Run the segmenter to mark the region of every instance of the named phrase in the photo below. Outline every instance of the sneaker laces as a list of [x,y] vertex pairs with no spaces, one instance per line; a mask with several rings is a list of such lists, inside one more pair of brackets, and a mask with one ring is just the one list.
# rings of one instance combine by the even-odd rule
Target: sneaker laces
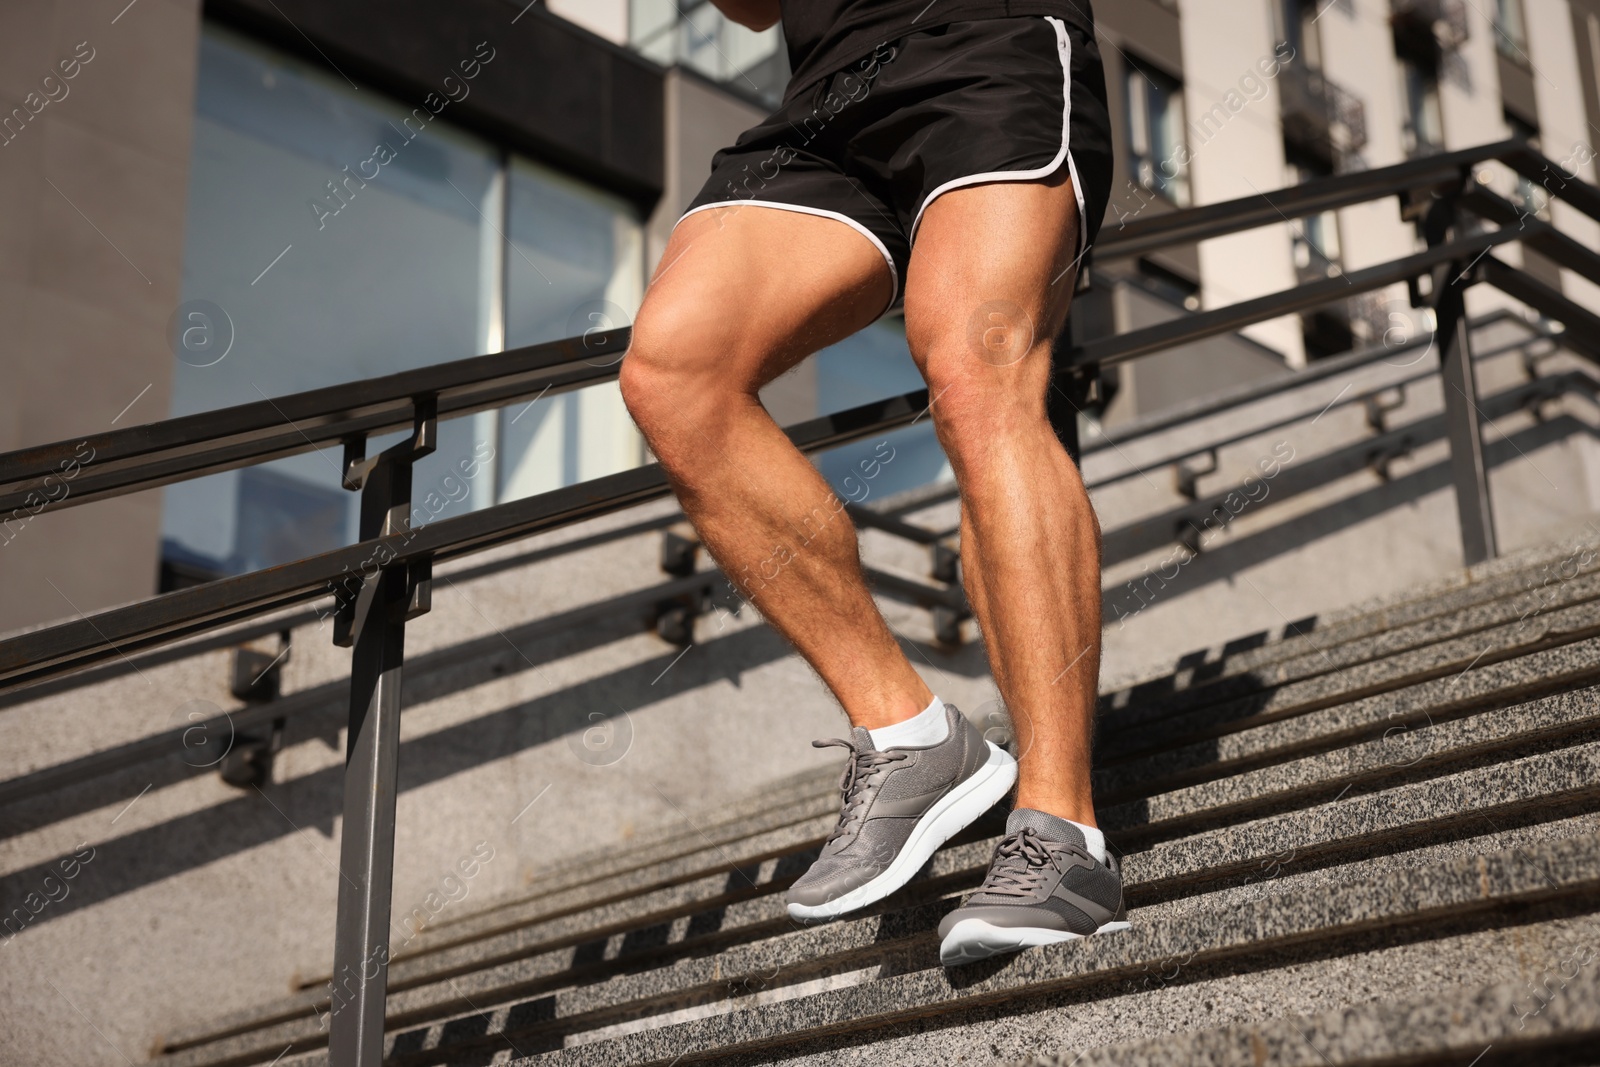
[[1054,857],[1058,852],[1068,850],[1071,846],[1046,841],[1033,829],[1025,827],[1014,833],[1006,835],[997,846],[986,878],[978,893],[1031,898],[1036,896],[1045,883],[1047,870],[1053,873],[1056,869]]
[[843,747],[852,753],[838,784],[845,800],[837,825],[824,843],[824,847],[837,839],[853,832],[860,821],[864,812],[868,785],[884,765],[905,760],[909,754],[902,752],[883,752],[868,748],[858,748],[853,740],[835,738],[811,742],[814,748]]

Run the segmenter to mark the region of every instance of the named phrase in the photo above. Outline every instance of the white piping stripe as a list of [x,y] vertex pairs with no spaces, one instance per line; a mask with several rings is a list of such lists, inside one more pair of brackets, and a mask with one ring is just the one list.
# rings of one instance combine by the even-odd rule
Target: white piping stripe
[[772,208],[832,219],[842,222],[866,237],[881,254],[891,274],[892,291],[889,303],[880,314],[879,319],[893,307],[899,295],[899,279],[897,267],[889,251],[880,239],[862,224],[843,214],[807,206],[768,201],[746,199],[722,201],[701,205],[687,212],[674,224],[674,228],[690,215],[709,209],[741,205]]
[[980,173],[951,180],[937,187],[928,195],[919,209],[911,230],[910,243],[914,242],[921,219],[928,206],[939,196],[953,189],[976,184],[998,181],[1024,181],[1045,177],[1055,172],[1065,160],[1069,169],[1079,210],[1080,256],[1084,237],[1087,232],[1087,220],[1083,217],[1086,207],[1084,194],[1069,147],[1071,122],[1071,42],[1062,19],[1050,16],[1044,16],[1056,32],[1059,54],[1062,62],[1064,78],[1064,108],[1062,141],[1059,151],[1050,163],[1039,169]]

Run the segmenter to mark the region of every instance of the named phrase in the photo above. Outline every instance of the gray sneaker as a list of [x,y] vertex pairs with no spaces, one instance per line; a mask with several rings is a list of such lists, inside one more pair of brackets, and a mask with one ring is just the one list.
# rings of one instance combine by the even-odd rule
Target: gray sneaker
[[1086,852],[1084,835],[1068,821],[1033,809],[1017,809],[1008,817],[1006,834],[995,849],[984,885],[961,906],[946,916],[939,926],[941,962],[948,967],[981,960],[995,954],[1127,929],[1119,868],[1109,853],[1104,864]]
[[849,741],[838,739],[812,742],[817,747],[839,746],[850,750],[850,759],[840,780],[843,802],[839,820],[814,864],[787,892],[788,912],[793,919],[812,920],[832,918],[877,902],[903,886],[946,840],[963,830],[1008,793],[1016,780],[1016,762],[1008,753],[986,740],[953,706],[947,705],[948,738],[934,746],[876,751],[867,729],[855,728]]

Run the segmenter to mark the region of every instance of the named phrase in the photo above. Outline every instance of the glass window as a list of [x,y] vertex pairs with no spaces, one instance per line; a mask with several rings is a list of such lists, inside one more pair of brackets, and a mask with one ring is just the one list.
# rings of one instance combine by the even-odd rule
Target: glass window
[[[207,23],[201,35],[183,270],[183,307],[174,317],[174,417],[400,371],[569,334],[568,313],[590,295],[635,311],[642,260],[638,222],[631,210],[555,180],[530,186],[531,164],[508,164],[497,147],[450,126],[448,109],[411,108]],[[328,449],[257,467],[178,484],[164,491],[164,555],[204,572],[237,573],[324,551],[357,539],[357,495],[339,488],[340,450]],[[440,422],[437,451],[418,463],[414,477],[415,518],[427,522],[495,502],[501,426],[515,410]],[[619,403],[600,405],[585,433],[613,442],[597,463],[617,463],[631,426]],[[368,442],[369,455],[402,437],[397,434]],[[546,461],[574,468],[576,460],[564,450]],[[521,300],[508,330],[504,299]],[[588,250],[583,235],[602,237],[604,248]],[[536,236],[521,220],[542,213]],[[518,237],[507,245],[508,213]]]
[[1524,66],[1529,62],[1526,54],[1527,40],[1521,0],[1496,0],[1494,20],[1495,39],[1498,51],[1507,58]]
[[663,66],[682,65],[744,94],[757,96],[775,107],[789,78],[787,55],[778,26],[757,32],[731,21],[706,0],[630,0],[629,39],[633,48]]
[[1293,48],[1296,59],[1311,70],[1321,70],[1320,36],[1317,25],[1323,13],[1323,0],[1282,0],[1281,5],[1274,10],[1282,28],[1282,40]]
[[[928,418],[922,418],[918,424],[825,452],[818,457],[817,465],[841,498],[856,503],[874,502],[886,496],[938,482],[952,480],[953,475]],[[896,396],[925,387],[906,345],[903,319],[885,318],[851,337],[816,354],[818,414],[830,414],[879,399]]]
[[[506,342],[512,348],[629,324],[639,307],[643,284],[643,233],[632,206],[530,162],[514,161],[509,173]],[[643,443],[625,409],[616,382],[519,404],[500,414],[500,492],[503,500],[523,497],[636,466],[643,457]]]
[[1402,77],[1403,98],[1406,108],[1403,132],[1407,154],[1412,157],[1431,154],[1442,149],[1444,142],[1443,120],[1436,72],[1413,59],[1402,57],[1400,62]]
[[1182,151],[1184,124],[1181,83],[1158,71],[1129,62],[1124,81],[1128,121],[1129,159],[1133,180],[1144,187],[1164,195],[1179,206],[1187,206],[1189,202],[1186,152]]
[[[1305,216],[1290,225],[1292,237],[1292,254],[1300,280],[1327,276],[1335,272],[1341,257],[1337,213],[1332,210]],[[1316,159],[1290,145],[1285,146],[1287,185],[1295,185],[1333,175],[1333,168],[1324,161]]]

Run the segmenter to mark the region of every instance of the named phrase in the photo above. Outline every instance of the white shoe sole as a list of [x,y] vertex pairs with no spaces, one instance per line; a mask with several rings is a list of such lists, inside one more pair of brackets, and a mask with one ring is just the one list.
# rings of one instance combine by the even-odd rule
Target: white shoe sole
[[[1013,928],[998,927],[981,919],[967,919],[956,923],[940,945],[940,961],[946,967],[975,962],[998,954],[1018,951],[1026,948],[1081,939],[1087,935],[1072,932],[1029,927]],[[1111,933],[1128,929],[1130,925],[1127,921],[1113,921],[1100,926],[1094,933]]]
[[885,870],[866,883],[834,899],[818,905],[787,904],[790,918],[810,921],[837,917],[884,899],[907,883],[946,841],[968,826],[1004,797],[1014,785],[1017,777],[1017,763],[1011,755],[988,741],[989,758],[973,775],[935,803],[919,821],[896,857]]

